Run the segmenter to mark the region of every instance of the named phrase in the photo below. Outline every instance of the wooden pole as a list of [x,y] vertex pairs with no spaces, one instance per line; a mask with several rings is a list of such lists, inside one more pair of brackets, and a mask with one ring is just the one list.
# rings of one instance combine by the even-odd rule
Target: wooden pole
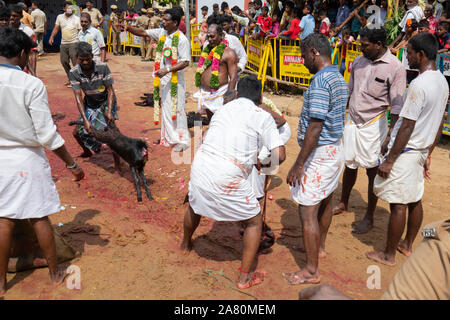
[[[353,11],[352,11],[348,17],[337,29],[337,33],[339,33],[344,26],[354,18]],[[369,0],[364,0],[364,1],[355,9],[358,13],[363,7]],[[397,4],[398,2],[398,0],[397,0]]]
[[[309,88],[298,84],[293,83],[277,79],[273,77],[265,75],[265,80],[266,80],[289,86],[291,86],[299,89],[305,91]],[[246,69],[242,72],[258,77],[259,74],[256,72]]]

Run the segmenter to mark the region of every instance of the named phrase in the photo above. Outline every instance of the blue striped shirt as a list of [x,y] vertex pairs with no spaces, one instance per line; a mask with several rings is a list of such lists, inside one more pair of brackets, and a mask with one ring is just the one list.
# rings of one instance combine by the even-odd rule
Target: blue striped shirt
[[348,90],[347,83],[339,72],[337,66],[326,66],[311,78],[310,85],[304,96],[304,103],[299,121],[297,138],[300,146],[302,146],[311,118],[323,120],[322,130],[318,141],[318,145],[325,145],[334,143],[342,137],[343,133],[346,107],[348,99]]

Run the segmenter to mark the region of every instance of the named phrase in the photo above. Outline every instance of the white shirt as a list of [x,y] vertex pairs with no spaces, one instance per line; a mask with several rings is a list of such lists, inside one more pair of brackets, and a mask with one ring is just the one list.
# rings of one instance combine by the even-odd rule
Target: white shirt
[[78,38],[80,42],[88,42],[92,47],[92,51],[93,55],[100,55],[100,49],[105,47],[104,39],[102,33],[97,29],[91,26],[84,32],[82,29],[78,34]]
[[401,21],[399,25],[402,29],[402,32],[406,32],[406,24],[408,19],[414,20],[412,19],[414,19],[418,22],[424,18],[424,14],[422,8],[418,5],[408,10]]
[[[190,43],[186,37],[181,31],[177,30],[179,33],[178,50],[178,54],[177,61],[179,62],[186,61],[191,62],[191,56]],[[164,33],[166,36],[166,40],[164,44],[163,48],[172,48],[172,41],[174,33],[170,35],[168,33],[165,29],[161,28],[145,30],[149,37],[158,40]],[[167,59],[162,56],[160,63],[161,68],[167,68],[172,66],[171,59]],[[161,87],[170,83],[171,76],[170,72],[161,79],[160,83]],[[184,69],[177,72],[178,84],[184,85]]]
[[49,107],[46,87],[41,80],[25,73],[18,66],[4,65],[0,65],[0,147],[38,147],[43,146],[51,150],[57,149],[63,145],[64,141],[57,131],[57,128],[53,121]]
[[34,32],[43,33],[47,30],[44,29],[45,24],[47,21],[46,15],[43,11],[38,8],[34,10],[33,10],[31,14],[32,18],[33,16],[35,27]]
[[78,42],[78,33],[82,28],[80,22],[80,18],[74,14],[68,17],[64,13],[57,16],[55,24],[59,26],[61,30],[62,35],[62,39],[61,44],[70,44]]
[[443,117],[443,114],[447,105],[449,87],[445,78],[440,71],[433,71],[429,70],[421,74],[415,79],[411,83],[408,90],[405,102],[399,115],[399,119],[396,124],[392,133],[389,145],[389,149],[392,147],[399,129],[404,118],[416,121],[414,129],[408,142],[405,148],[420,150],[429,148],[433,143],[435,139]]
[[22,31],[26,34],[34,41],[35,41],[35,34],[33,30],[29,27],[22,23],[21,23],[18,29]]
[[[239,67],[241,71],[245,70],[245,67],[247,63],[247,54],[240,40],[235,36],[225,33],[225,40],[227,40],[229,44],[229,48],[233,50],[236,54],[238,58],[238,62],[237,66]],[[203,47],[204,48],[209,44],[209,40],[206,40]]]
[[207,134],[201,147],[204,150],[229,157],[237,161],[244,166],[249,174],[257,159],[258,153],[264,145],[269,151],[283,145],[280,135],[273,118],[270,114],[257,106],[250,100],[246,98],[239,98],[226,104],[215,112],[211,120]]

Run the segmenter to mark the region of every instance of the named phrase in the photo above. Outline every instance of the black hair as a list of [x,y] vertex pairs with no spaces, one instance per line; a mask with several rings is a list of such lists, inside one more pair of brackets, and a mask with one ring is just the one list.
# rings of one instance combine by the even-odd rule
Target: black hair
[[290,0],[285,3],[285,7],[290,7],[292,9],[296,8],[295,7],[295,3],[292,1]]
[[175,8],[177,7],[173,7],[173,8],[165,10],[164,13],[165,14],[169,14],[171,17],[171,21],[173,21],[177,23],[177,26],[179,26],[181,20],[181,16],[180,11]]
[[439,22],[437,27],[443,27],[447,32],[449,28],[449,26],[447,22],[440,21],[442,22]]
[[237,6],[235,6],[231,8],[231,11],[237,14],[239,14],[243,11]]
[[265,11],[269,12],[269,10],[268,6],[263,6],[261,9],[261,11]]
[[35,4],[39,9],[41,6],[41,5],[40,1],[31,1],[32,4]]
[[82,12],[80,15],[80,19],[81,17],[85,17],[91,22],[92,22],[90,14],[87,12]]
[[262,1],[260,0],[255,0],[253,1],[255,5],[256,4],[260,6],[262,6]]
[[88,2],[93,4],[93,1],[91,0],[86,0],[85,3],[86,5]]
[[345,27],[342,31],[342,35],[347,35],[351,34],[351,29],[349,27]]
[[228,3],[224,1],[224,2],[221,3],[221,10],[224,11],[224,9],[229,8],[229,7]]
[[322,15],[326,16],[327,15],[327,11],[325,10],[320,10],[319,12],[319,16],[324,16]]
[[331,57],[332,50],[328,39],[325,35],[316,33],[311,34],[301,41],[301,52],[306,51],[310,49],[314,49],[318,51],[321,56]]
[[92,55],[92,46],[87,42],[81,41],[77,43],[75,47],[76,55],[81,57],[85,57],[91,55]]
[[184,15],[184,11],[182,7],[180,6],[173,6],[172,9],[177,10],[179,13],[182,18]]
[[224,14],[220,15],[219,14],[219,18],[221,22],[221,24],[225,22],[231,23],[233,22],[233,18],[230,15]]
[[10,8],[11,12],[15,12],[21,15],[22,17],[23,15],[23,10],[22,6],[15,4],[17,5],[11,5]]
[[223,15],[218,15],[214,14],[210,16],[209,16],[207,20],[207,24],[209,28],[210,25],[217,25],[217,30],[220,34],[223,33],[222,21],[221,16]]
[[298,7],[295,7],[293,11],[295,15],[297,18],[301,18],[303,13],[302,14],[302,9]]
[[419,24],[417,20],[413,19],[412,20],[411,26],[414,32],[415,31],[418,29]]
[[206,11],[204,10],[208,11],[208,7],[206,6],[202,6],[201,9],[202,11]]
[[313,12],[313,11],[310,5],[306,5],[304,8],[308,9],[310,13]]
[[240,79],[237,85],[238,97],[239,98],[246,98],[250,100],[256,104],[257,105],[259,105],[261,101],[262,89],[261,82],[255,76],[251,75],[250,75]]
[[419,27],[422,27],[429,28],[429,21],[426,19],[421,19],[423,20],[419,21]]
[[7,17],[9,21],[10,15],[11,17],[11,12],[9,8],[5,7],[0,7],[0,18],[5,18]]
[[216,3],[214,3],[213,6],[213,8],[219,8],[219,5]]
[[15,28],[7,27],[2,27],[0,30],[0,56],[10,59],[18,56],[23,49],[27,54],[30,53],[31,49],[36,47],[37,45],[31,38],[22,31]]
[[359,34],[361,38],[366,37],[368,38],[369,42],[375,44],[379,42],[381,42],[384,47],[386,44],[386,38],[387,38],[385,29],[381,27],[382,28],[371,28],[365,27],[360,30]]
[[428,59],[433,61],[436,59],[437,53],[439,46],[437,41],[435,37],[431,34],[427,32],[423,33],[420,33],[414,36],[409,40],[409,44],[411,44],[413,50],[417,52],[424,51],[425,54]]

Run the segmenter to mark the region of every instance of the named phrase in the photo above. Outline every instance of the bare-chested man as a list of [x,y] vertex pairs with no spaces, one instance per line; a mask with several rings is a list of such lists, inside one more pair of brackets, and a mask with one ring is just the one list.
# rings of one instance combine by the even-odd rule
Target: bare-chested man
[[[218,17],[213,16],[208,19],[208,26],[207,39],[209,43],[204,49],[202,53],[204,60],[204,64],[202,64],[203,59],[200,60],[196,76],[196,85],[200,87],[200,91],[194,94],[194,97],[198,99],[198,103],[199,111],[205,112],[210,120],[212,116],[223,104],[223,96],[227,90],[235,90],[237,81],[237,67],[238,59],[236,54],[233,50],[229,48],[228,43],[225,39],[222,26]],[[215,58],[209,62],[208,55],[214,49],[215,53],[220,55],[220,60],[218,74],[218,86],[214,79]],[[226,47],[221,54],[221,48],[224,42]],[[197,81],[199,76],[202,81]]]

